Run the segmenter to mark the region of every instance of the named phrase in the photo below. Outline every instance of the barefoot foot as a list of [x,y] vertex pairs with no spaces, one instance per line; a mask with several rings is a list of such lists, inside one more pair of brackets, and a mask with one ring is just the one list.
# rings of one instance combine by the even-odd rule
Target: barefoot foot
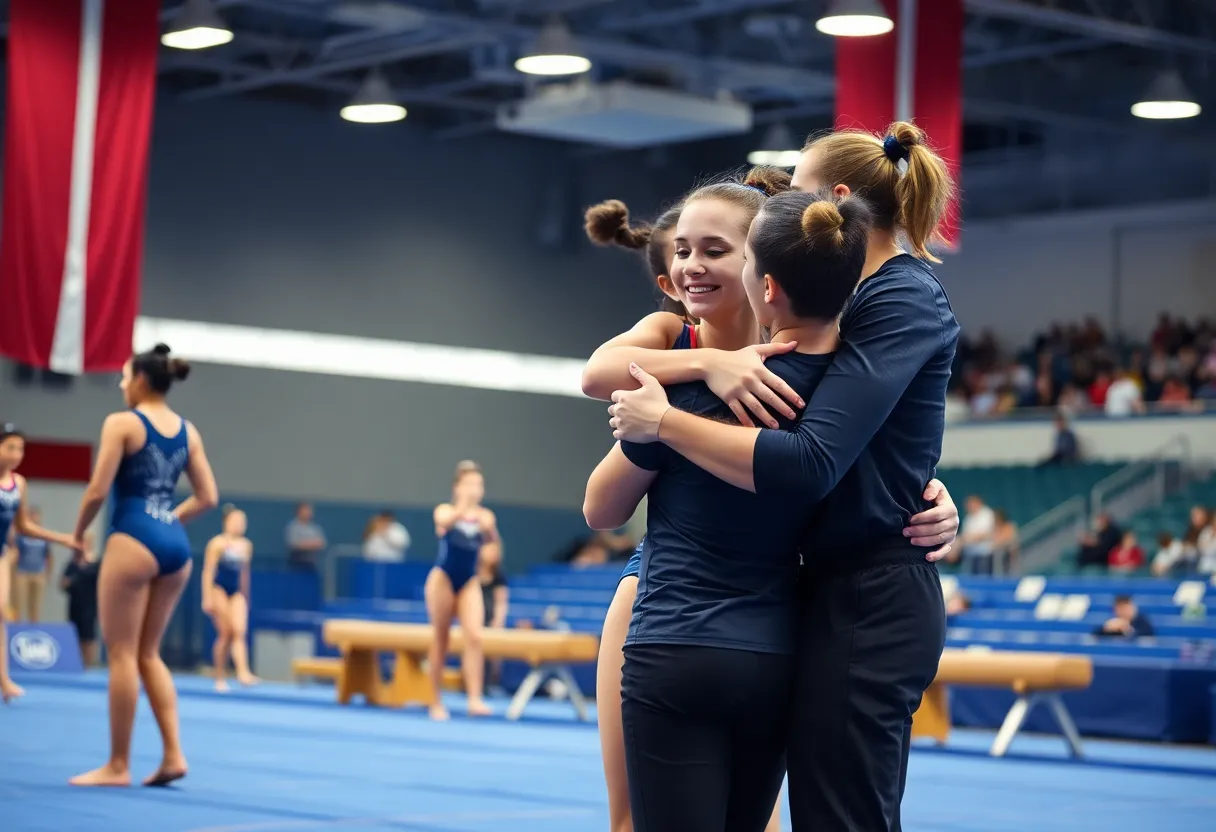
[[245,687],[250,687],[258,685],[261,680],[256,676],[252,674],[246,674],[248,675],[238,676],[238,683]]
[[130,786],[131,780],[129,770],[121,770],[111,764],[107,764],[91,771],[74,777],[69,781],[71,785],[85,787],[123,787]]
[[216,692],[221,693],[227,693],[230,689],[228,684],[226,680],[217,680],[215,684],[215,688]]
[[430,706],[429,711],[430,718],[435,721],[447,721],[449,718],[449,714],[446,708],[441,704]]
[[483,700],[470,700],[467,707],[467,712],[469,716],[477,717],[493,715],[493,711]]

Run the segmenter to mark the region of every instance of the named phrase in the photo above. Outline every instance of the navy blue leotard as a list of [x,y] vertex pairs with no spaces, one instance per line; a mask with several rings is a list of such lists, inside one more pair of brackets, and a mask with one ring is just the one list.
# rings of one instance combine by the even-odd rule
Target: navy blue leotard
[[[641,566],[643,548],[645,543],[645,538],[638,544],[618,579],[618,581],[627,577],[638,577]],[[670,349],[697,349],[697,331],[694,326],[685,324],[683,330],[673,343]]]
[[456,520],[439,542],[439,550],[436,565],[449,576],[454,592],[459,592],[473,577],[481,547],[484,542],[484,536],[479,518],[461,518]]
[[158,562],[160,575],[172,574],[189,562],[191,555],[189,541],[180,520],[172,513],[176,485],[187,464],[189,455],[187,422],[183,419],[180,430],[173,438],[161,435],[142,412],[134,410],[146,429],[146,443],[140,450],[124,458],[120,464],[114,483],[112,498],[114,507],[109,533],[126,534],[144,545]]
[[225,547],[218,558],[213,584],[230,596],[237,594],[240,590],[241,576],[249,561],[249,552],[247,547],[238,543],[229,542]]
[[21,495],[16,476],[10,474],[10,483],[6,486],[0,486],[0,552],[6,544],[9,531],[16,518],[20,505]]

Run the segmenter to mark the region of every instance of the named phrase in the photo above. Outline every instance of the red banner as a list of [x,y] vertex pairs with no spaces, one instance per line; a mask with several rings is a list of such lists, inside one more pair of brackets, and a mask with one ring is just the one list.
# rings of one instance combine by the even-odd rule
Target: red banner
[[[930,143],[948,165],[957,183],[960,174],[962,150],[962,39],[964,12],[962,0],[915,0],[916,16],[911,60],[905,63],[911,68],[911,118],[927,135]],[[876,37],[836,38],[836,66],[837,74],[836,129],[860,129],[877,133],[905,114],[897,113],[901,63],[899,59],[899,0],[882,0],[896,27],[891,33]],[[951,207],[941,229],[945,241],[953,248],[958,240],[959,207],[957,201]]]
[[8,74],[2,223],[0,246],[0,352],[23,363],[67,374],[118,370],[130,355],[139,299],[148,168],[159,36],[160,0],[11,0],[9,5]]
[[27,439],[24,458],[18,471],[28,479],[66,482],[87,483],[90,479],[92,467],[92,446],[87,444],[58,441]]

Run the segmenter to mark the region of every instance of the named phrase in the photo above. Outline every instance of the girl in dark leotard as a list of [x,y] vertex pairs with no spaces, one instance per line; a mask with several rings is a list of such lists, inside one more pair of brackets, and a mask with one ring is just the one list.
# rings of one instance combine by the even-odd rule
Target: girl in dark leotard
[[7,543],[11,530],[27,537],[73,548],[78,548],[73,537],[44,530],[32,520],[28,509],[26,478],[14,472],[22,462],[25,449],[25,435],[12,423],[2,423],[0,427],[0,701],[5,703],[24,694],[24,690],[13,682],[8,673],[8,642],[6,624],[10,599],[10,568]]
[[[652,226],[630,226],[628,208],[618,200],[610,200],[587,209],[585,226],[590,239],[601,245],[615,244],[626,248],[643,251],[662,296],[660,311],[642,320],[634,328],[604,344],[596,354],[611,356],[615,349],[632,347],[678,350],[699,348],[706,334],[719,349],[741,347],[755,343],[759,331],[755,325],[739,326],[738,310],[746,307],[746,298],[738,292],[711,298],[695,298],[687,302],[704,317],[699,323],[686,306],[687,294],[668,275],[675,253],[673,231],[680,214],[680,203],[665,212]],[[622,652],[637,591],[643,541],[636,549],[623,570],[603,625],[597,668],[596,695],[598,723],[609,805],[611,832],[631,832],[632,824],[620,713]],[[768,832],[779,830],[779,813],[775,807]],[[591,376],[584,376],[585,392],[595,396]]]
[[[103,766],[71,779],[74,786],[128,786],[131,781],[129,768],[133,728],[141,680],[161,732],[163,753],[161,765],[143,784],[160,787],[186,776],[187,765],[180,741],[176,694],[172,677],[160,655],[162,637],[192,570],[190,545],[182,525],[214,507],[218,501],[217,486],[198,431],[165,403],[172,382],[186,379],[189,364],[170,357],[170,349],[162,343],[150,351],[133,356],[123,368],[121,387],[128,410],[109,415],[103,425],[94,470],[80,507],[74,537],[82,539],[113,488],[113,514],[99,576],[98,596],[101,626],[108,657],[109,674],[110,758]],[[194,494],[174,507],[177,480],[185,472]]]
[[459,617],[464,643],[462,668],[469,715],[477,716],[488,715],[492,712],[483,700],[484,658],[481,641],[485,614],[480,584],[476,579],[476,567],[483,547],[499,545],[495,514],[481,505],[485,487],[483,474],[475,462],[464,461],[457,466],[453,487],[453,501],[436,506],[433,517],[439,545],[439,554],[425,584],[425,596],[428,614],[435,631],[429,654],[429,671],[434,697],[430,710],[431,719],[446,720],[449,714],[442,702],[442,682],[451,625],[454,617]]
[[252,542],[246,537],[247,519],[244,512],[232,506],[225,506],[222,533],[209,541],[205,550],[202,580],[202,609],[212,620],[217,634],[213,649],[213,661],[217,691],[227,692],[226,667],[230,654],[240,685],[253,686],[258,680],[250,671],[246,641],[249,610],[250,569],[253,550]]

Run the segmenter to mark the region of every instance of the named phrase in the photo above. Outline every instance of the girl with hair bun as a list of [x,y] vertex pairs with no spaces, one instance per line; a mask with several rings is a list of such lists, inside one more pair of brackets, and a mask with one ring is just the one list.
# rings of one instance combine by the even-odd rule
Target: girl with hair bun
[[483,549],[502,546],[494,513],[482,505],[485,491],[485,481],[480,465],[467,459],[457,465],[453,482],[451,502],[442,503],[434,509],[433,518],[439,545],[438,557],[426,580],[424,592],[428,616],[435,631],[429,653],[428,670],[433,691],[433,700],[429,710],[431,718],[438,721],[448,720],[449,714],[442,700],[442,683],[451,626],[454,618],[459,618],[464,640],[462,667],[468,714],[472,716],[488,716],[492,713],[483,698],[485,664],[482,641],[485,619],[484,601],[480,584],[476,578],[477,566]]
[[[795,689],[796,708],[789,744],[790,807],[795,829],[899,831],[913,715],[936,672],[945,639],[945,612],[935,560],[946,553],[958,527],[953,503],[925,511],[935,489],[924,486],[940,458],[945,420],[945,395],[960,329],[931,265],[931,246],[955,189],[947,167],[914,125],[898,121],[880,136],[852,130],[832,133],[808,142],[794,171],[793,188],[806,192],[828,191],[840,201],[841,227],[835,229],[827,208],[802,208],[775,200],[751,228],[749,265],[764,276],[765,291],[782,289],[792,309],[811,300],[787,288],[796,273],[810,279],[817,245],[830,246],[848,238],[849,196],[863,195],[872,215],[860,283],[840,320],[841,344],[829,370],[792,431],[773,431],[726,424],[672,408],[660,384],[687,380],[688,366],[658,365],[657,379],[637,368],[627,390],[614,395],[613,425],[618,438],[659,443],[723,482],[770,500],[798,494],[804,528],[800,548],[806,562]],[[712,379],[716,361],[708,356],[696,378]],[[943,546],[927,558],[920,546]]]
[[[128,410],[112,414],[104,420],[94,469],[79,510],[75,531],[76,549],[113,488],[113,513],[99,575],[98,594],[100,621],[108,657],[111,758],[102,766],[70,780],[77,786],[130,786],[131,741],[141,679],[162,736],[163,756],[157,771],[143,781],[146,786],[163,786],[185,777],[188,767],[180,741],[176,694],[172,677],[159,654],[163,635],[192,571],[190,546],[183,525],[218,505],[217,485],[197,429],[168,406],[166,398],[174,382],[187,379],[190,364],[171,356],[169,347],[160,343],[150,351],[134,355],[123,367],[121,387]],[[174,507],[176,485],[183,472],[191,484],[193,494]]]
[[[724,295],[717,296],[712,307],[700,299],[689,301],[683,288],[669,276],[676,253],[674,231],[686,201],[682,200],[651,225],[630,225],[628,207],[616,199],[586,209],[585,226],[588,237],[598,245],[616,245],[643,252],[664,299],[660,309],[599,349],[606,354],[622,349],[687,350],[703,345],[732,349],[755,343],[759,335],[755,323],[738,314],[745,306],[742,294],[737,292],[719,303]],[[612,832],[630,832],[632,826],[620,707],[623,649],[635,599],[645,539],[637,547],[622,572],[602,629],[596,679],[597,710]],[[749,208],[759,204],[762,180],[775,191],[788,186],[788,175],[776,170],[756,169],[750,180],[724,178],[715,184],[716,189],[744,202]],[[590,363],[584,377],[584,391],[594,395],[588,388],[594,369]],[[696,307],[700,321],[689,313],[686,303]],[[707,194],[696,190],[691,196],[705,199]]]
[[[719,829],[760,832],[772,821],[784,773],[796,657],[795,624],[799,607],[799,536],[804,525],[797,493],[764,499],[724,484],[659,445],[622,443],[614,447],[589,479],[584,509],[590,526],[608,528],[632,512],[645,493],[649,495],[647,532],[641,577],[624,652],[622,708],[630,797],[637,829]],[[683,255],[691,285],[721,285],[727,297],[741,296],[749,320],[770,328],[783,353],[770,357],[769,368],[801,398],[809,397],[827,369],[838,340],[836,319],[860,278],[871,216],[859,200],[842,206],[804,194],[780,192],[768,199],[735,181],[710,185],[689,196],[677,227],[677,263]],[[747,231],[773,210],[794,219],[793,232],[776,241],[781,254],[792,248],[803,255],[799,270],[755,273],[764,261],[750,247]],[[673,386],[672,399],[689,411],[734,422],[730,409],[701,383]],[[794,413],[778,416],[781,427],[792,428]]]

